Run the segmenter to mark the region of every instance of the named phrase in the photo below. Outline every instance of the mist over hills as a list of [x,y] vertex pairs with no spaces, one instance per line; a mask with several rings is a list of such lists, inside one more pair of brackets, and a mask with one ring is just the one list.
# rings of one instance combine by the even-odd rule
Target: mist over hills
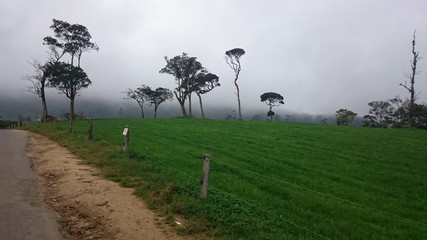
[[[87,117],[100,118],[141,118],[141,113],[138,104],[132,100],[127,100],[119,99],[116,101],[109,99],[105,99],[98,97],[87,97],[83,96],[76,98],[75,107],[76,113],[83,118]],[[23,118],[27,120],[35,121],[40,118],[42,112],[41,101],[34,95],[27,95],[15,96],[4,93],[0,95],[0,117],[5,120],[16,120],[19,118]],[[274,120],[279,121],[331,124],[335,124],[335,118],[334,114],[314,114],[293,112],[286,110],[286,106],[281,106],[272,110],[276,112]],[[49,115],[55,116],[59,119],[65,119],[65,114],[69,112],[69,102],[67,98],[58,95],[56,96],[47,96],[47,102]],[[230,120],[238,118],[235,109],[231,106],[213,106],[206,103],[205,110],[206,118],[213,119],[228,119]],[[176,101],[161,103],[157,114],[158,118],[167,118],[178,117],[182,115],[178,104]],[[245,120],[253,120],[266,121],[270,119],[266,115],[268,109],[266,105],[264,108],[258,106],[251,109],[243,108],[243,116]],[[144,107],[145,118],[153,118],[154,114],[154,108],[146,104]],[[193,116],[199,119],[200,115],[198,102],[193,101]],[[362,125],[361,114],[360,113],[353,123],[353,125]]]

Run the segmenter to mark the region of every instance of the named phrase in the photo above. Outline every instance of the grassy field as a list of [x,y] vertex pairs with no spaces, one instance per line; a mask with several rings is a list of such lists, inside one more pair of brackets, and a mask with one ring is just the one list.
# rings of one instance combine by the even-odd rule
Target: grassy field
[[[404,129],[378,129],[278,122],[230,121],[187,119],[102,119],[94,121],[94,141],[86,141],[87,121],[75,121],[75,133],[67,135],[65,122],[59,122],[54,131],[51,124],[31,127],[32,131],[41,132],[68,147],[78,155],[101,168],[106,176],[136,190],[136,194],[142,196],[150,206],[173,220],[175,216],[186,218],[184,226],[179,229],[183,234],[204,233],[224,239],[427,239],[427,131]],[[203,154],[212,154],[209,193],[208,200],[198,199]],[[130,125],[130,150],[127,156],[120,151],[123,140],[122,131],[124,125]]]

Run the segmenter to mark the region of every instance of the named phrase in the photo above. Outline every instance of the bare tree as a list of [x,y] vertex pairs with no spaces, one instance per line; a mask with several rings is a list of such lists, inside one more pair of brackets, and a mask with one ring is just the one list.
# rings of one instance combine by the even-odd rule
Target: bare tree
[[241,69],[240,57],[244,55],[245,53],[244,49],[239,48],[235,48],[225,52],[226,56],[226,61],[227,63],[234,72],[235,74],[235,78],[234,83],[236,87],[238,104],[238,108],[239,120],[241,120],[242,119],[241,108],[240,94],[239,87],[237,83],[237,82]]
[[415,30],[413,34],[412,47],[412,55],[413,57],[411,61],[411,72],[404,75],[405,77],[406,78],[410,80],[409,86],[408,87],[406,80],[404,84],[400,83],[399,85],[403,87],[408,90],[410,94],[409,115],[409,124],[411,127],[414,126],[414,107],[416,98],[414,85],[415,83],[415,75],[418,75],[419,73],[416,68],[417,68],[417,62],[422,58],[420,57],[419,56],[419,52],[415,51],[416,40],[415,36],[416,32]]
[[42,103],[42,107],[43,111],[42,116],[42,121],[45,122],[48,116],[48,112],[46,100],[45,89],[47,84],[47,80],[45,75],[44,66],[45,65],[42,65],[40,61],[36,60],[33,59],[33,62],[28,61],[28,62],[34,69],[34,74],[32,75],[26,75],[21,78],[25,80],[31,82],[31,85],[27,87],[26,91],[27,91],[36,95],[41,99]]

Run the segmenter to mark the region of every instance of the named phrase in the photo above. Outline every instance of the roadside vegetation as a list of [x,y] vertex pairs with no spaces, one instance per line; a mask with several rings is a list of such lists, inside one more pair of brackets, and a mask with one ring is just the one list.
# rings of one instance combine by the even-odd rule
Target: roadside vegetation
[[[75,120],[73,133],[67,132],[67,122],[58,121],[54,130],[53,123],[27,126],[30,131],[41,133],[68,148],[88,163],[99,167],[107,178],[135,189],[135,194],[142,197],[152,209],[167,217],[170,223],[183,222],[176,228],[183,234],[205,234],[222,239],[427,239],[427,135],[425,131],[410,129],[383,129],[275,122],[204,120],[187,118],[170,119],[94,119],[93,140],[87,140],[88,121]],[[212,155],[208,199],[199,199],[199,190],[203,154]],[[129,125],[130,133],[129,153],[125,154],[122,149],[123,137],[122,132],[125,125]]]

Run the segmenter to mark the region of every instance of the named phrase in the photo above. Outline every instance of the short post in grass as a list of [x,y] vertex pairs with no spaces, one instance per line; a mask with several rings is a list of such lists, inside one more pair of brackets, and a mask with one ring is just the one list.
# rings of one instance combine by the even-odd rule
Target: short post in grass
[[207,198],[208,188],[208,182],[210,163],[211,157],[209,154],[205,154],[203,157],[203,164],[202,171],[201,182],[200,198],[205,199]]
[[91,140],[93,139],[93,119],[94,118],[90,117],[88,119],[88,139]]
[[128,152],[129,144],[129,126],[127,125],[125,125],[123,132],[124,140],[123,149],[125,153]]

